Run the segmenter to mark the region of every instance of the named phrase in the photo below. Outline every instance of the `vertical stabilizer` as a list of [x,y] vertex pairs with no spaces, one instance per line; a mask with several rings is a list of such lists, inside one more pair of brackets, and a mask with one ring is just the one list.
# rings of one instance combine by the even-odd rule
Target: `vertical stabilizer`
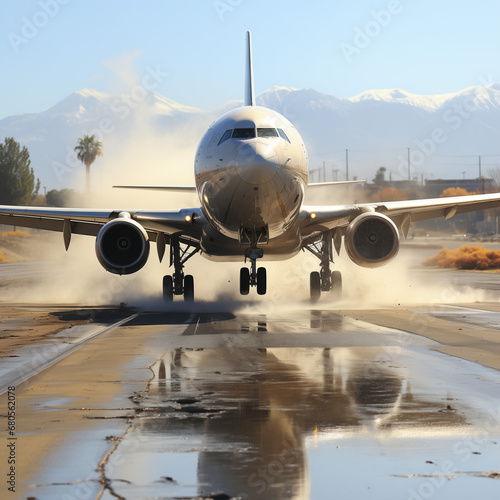
[[255,99],[253,77],[252,57],[251,36],[251,32],[247,30],[247,45],[246,64],[245,87],[245,106],[255,106]]

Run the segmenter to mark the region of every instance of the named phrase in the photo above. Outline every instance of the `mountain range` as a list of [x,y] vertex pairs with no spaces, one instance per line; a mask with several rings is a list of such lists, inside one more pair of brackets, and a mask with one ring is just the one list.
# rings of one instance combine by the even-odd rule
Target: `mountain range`
[[[428,96],[412,94],[400,89],[371,90],[347,99],[342,99],[313,90],[275,87],[257,96],[257,103],[278,111],[292,121],[304,138],[310,158],[311,181],[340,180],[346,178],[346,155],[348,159],[349,177],[372,179],[380,166],[385,166],[393,181],[408,179],[408,154],[410,154],[410,178],[477,178],[480,154],[484,176],[489,169],[500,167],[500,83],[481,87],[471,87],[455,93]],[[78,188],[84,168],[74,157],[73,149],[79,137],[94,132],[103,143],[104,156],[96,161],[94,168],[106,168],[111,164],[114,175],[127,171],[127,178],[139,183],[172,184],[193,181],[192,167],[197,144],[210,123],[224,112],[242,103],[234,100],[215,110],[205,111],[177,103],[155,92],[147,92],[136,89],[127,94],[113,95],[89,89],[77,91],[43,112],[15,115],[0,120],[0,138],[13,137],[28,148],[35,173],[47,189],[69,187]],[[133,161],[133,169],[124,168]],[[122,177],[115,182],[126,182]]]

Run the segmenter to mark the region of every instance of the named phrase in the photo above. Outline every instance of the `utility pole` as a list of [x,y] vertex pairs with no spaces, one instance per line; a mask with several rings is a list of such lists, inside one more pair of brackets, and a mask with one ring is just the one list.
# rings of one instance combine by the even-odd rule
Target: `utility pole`
[[484,180],[482,176],[481,169],[481,155],[478,156],[479,162],[479,177],[481,181],[482,185],[482,192],[484,195]]
[[348,161],[348,149],[344,150],[346,151],[346,178],[347,182],[349,180],[349,176]]
[[410,148],[408,148],[408,181],[412,180],[411,179],[410,172]]

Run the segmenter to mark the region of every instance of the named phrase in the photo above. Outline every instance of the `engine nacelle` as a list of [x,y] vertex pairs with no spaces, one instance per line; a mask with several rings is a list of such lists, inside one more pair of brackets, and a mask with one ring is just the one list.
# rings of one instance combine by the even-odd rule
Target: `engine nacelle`
[[96,243],[96,251],[97,257],[102,266],[108,271],[112,273],[121,275],[134,273],[141,269],[146,263],[149,256],[150,244],[147,232],[140,224],[130,218],[120,217],[105,224],[100,230],[97,236]]
[[374,212],[368,212],[360,215],[351,222],[346,231],[345,238],[345,246],[350,259],[355,263],[360,266],[368,268],[373,268],[381,266],[387,263],[395,257],[399,250],[399,233],[397,228],[393,221],[386,216],[382,214]]

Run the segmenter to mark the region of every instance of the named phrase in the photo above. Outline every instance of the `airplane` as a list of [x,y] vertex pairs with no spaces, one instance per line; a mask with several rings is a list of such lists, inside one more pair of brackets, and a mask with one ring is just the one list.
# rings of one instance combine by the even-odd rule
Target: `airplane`
[[226,113],[211,124],[198,146],[195,157],[195,186],[117,186],[113,187],[180,192],[197,192],[201,206],[176,210],[81,209],[34,207],[0,206],[0,223],[62,232],[65,246],[68,251],[72,234],[96,236],[96,255],[101,265],[109,272],[124,275],[138,272],[148,261],[151,240],[156,243],[158,255],[161,262],[168,244],[173,273],[163,277],[163,298],[170,303],[176,295],[183,295],[185,301],[194,301],[194,277],[183,272],[186,262],[197,253],[212,261],[237,261],[251,264],[240,269],[240,294],[247,295],[253,286],[259,295],[265,295],[267,290],[267,269],[256,264],[263,260],[284,260],[292,258],[302,250],[308,250],[319,259],[319,270],[310,272],[310,296],[312,302],[318,301],[322,292],[341,293],[342,277],[339,271],[331,270],[335,253],[339,254],[343,243],[350,260],[365,268],[379,267],[391,261],[399,251],[400,234],[406,239],[411,222],[440,217],[447,219],[465,212],[500,207],[500,193],[443,198],[344,205],[303,206],[306,191],[320,186],[350,183],[344,182],[308,184],[308,158],[305,144],[296,128],[285,117],[270,109],[256,105],[253,78],[251,34],[246,32],[245,94],[244,105]]

